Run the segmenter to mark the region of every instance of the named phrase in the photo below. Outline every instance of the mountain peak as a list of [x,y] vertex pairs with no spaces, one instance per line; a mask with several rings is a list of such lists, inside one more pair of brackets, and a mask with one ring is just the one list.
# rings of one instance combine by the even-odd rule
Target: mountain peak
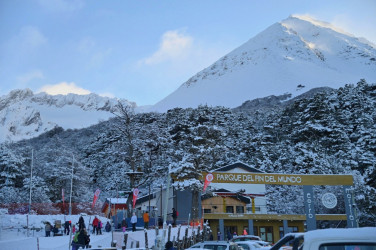
[[96,94],[80,95],[75,94],[61,95],[49,95],[44,92],[35,94],[29,89],[18,89],[12,91],[7,95],[0,97],[0,143],[4,141],[14,141],[31,138],[37,136],[58,126],[64,129],[73,129],[87,127],[97,123],[102,120],[106,120],[114,116],[113,113],[117,111],[117,106],[118,102],[137,108],[135,104],[125,100],[119,100],[115,98],[102,97]]
[[293,97],[313,88],[324,87],[338,88],[348,83],[356,83],[360,78],[371,82],[376,80],[376,48],[347,33],[336,28],[329,23],[321,22],[305,16],[291,16],[270,26],[243,44],[193,76],[184,83],[174,92],[153,106],[152,110],[163,112],[174,107],[188,108],[200,105],[221,106],[232,108],[239,106],[245,101],[272,95],[282,95],[288,93]]

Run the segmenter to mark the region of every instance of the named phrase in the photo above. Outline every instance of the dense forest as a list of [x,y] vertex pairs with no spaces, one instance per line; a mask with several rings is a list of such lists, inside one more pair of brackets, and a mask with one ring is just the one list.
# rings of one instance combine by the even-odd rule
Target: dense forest
[[[361,225],[370,225],[376,218],[376,85],[361,80],[357,85],[347,85],[342,88],[298,100],[288,105],[280,106],[249,112],[232,110],[227,108],[201,106],[195,109],[172,109],[165,113],[134,113],[131,108],[120,105],[115,118],[87,128],[78,130],[64,130],[58,127],[36,138],[13,143],[0,144],[0,203],[5,204],[27,202],[29,198],[30,168],[33,164],[33,202],[54,203],[61,202],[61,189],[70,190],[71,172],[73,166],[73,202],[90,202],[96,189],[103,190],[99,199],[116,195],[119,190],[128,190],[136,186],[146,195],[150,184],[153,190],[165,182],[168,168],[176,175],[190,181],[173,183],[178,188],[190,188],[197,191],[204,185],[197,180],[202,171],[208,171],[240,161],[250,166],[269,173],[312,174],[350,174],[354,176],[355,185],[354,189],[358,215]],[[304,213],[302,186],[267,186],[268,211],[272,213]],[[339,206],[331,210],[318,205],[316,213],[344,213],[341,187],[327,187],[319,186],[314,188],[318,199],[321,193],[329,191],[335,193],[339,200]],[[144,173],[134,184],[127,174],[130,170]]]

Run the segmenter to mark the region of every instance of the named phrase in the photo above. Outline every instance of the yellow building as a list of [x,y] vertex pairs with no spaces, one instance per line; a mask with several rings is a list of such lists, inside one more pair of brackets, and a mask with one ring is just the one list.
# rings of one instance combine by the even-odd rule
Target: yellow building
[[[228,234],[233,235],[235,234],[242,235],[245,229],[249,235],[257,235],[263,240],[268,242],[275,243],[287,233],[294,232],[305,232],[306,215],[268,214],[266,207],[265,185],[261,184],[253,184],[215,183],[215,185],[210,185],[210,191],[201,196],[202,217],[204,221],[208,221],[215,240],[220,232],[221,240],[229,238]],[[242,163],[237,163],[215,170],[215,172],[221,172],[235,175],[239,173],[261,173],[261,171],[250,167]],[[347,217],[345,214],[324,214],[326,215],[315,214],[316,220],[342,220],[346,221]]]

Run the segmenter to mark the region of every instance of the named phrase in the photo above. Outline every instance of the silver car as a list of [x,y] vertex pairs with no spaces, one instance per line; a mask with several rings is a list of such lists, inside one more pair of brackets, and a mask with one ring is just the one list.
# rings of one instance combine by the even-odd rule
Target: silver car
[[189,248],[188,249],[196,250],[201,249],[221,250],[240,250],[240,248],[237,244],[233,242],[221,241],[203,241],[205,242],[201,242],[197,243]]

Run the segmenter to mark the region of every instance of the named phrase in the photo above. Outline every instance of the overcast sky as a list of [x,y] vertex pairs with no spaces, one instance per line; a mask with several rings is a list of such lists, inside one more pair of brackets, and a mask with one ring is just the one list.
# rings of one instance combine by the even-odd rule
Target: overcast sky
[[356,0],[352,1],[340,0],[307,1],[301,0],[174,0],[87,0],[0,0],[0,96],[7,94],[10,90],[28,88],[35,92],[45,91],[52,94],[65,94],[70,92],[84,94],[92,92],[102,95],[127,99],[141,105],[149,105],[154,104],[164,98],[192,76],[253,37],[271,25],[286,18],[291,14],[308,15],[316,19],[328,22],[359,37],[365,37],[376,45],[376,0]]

